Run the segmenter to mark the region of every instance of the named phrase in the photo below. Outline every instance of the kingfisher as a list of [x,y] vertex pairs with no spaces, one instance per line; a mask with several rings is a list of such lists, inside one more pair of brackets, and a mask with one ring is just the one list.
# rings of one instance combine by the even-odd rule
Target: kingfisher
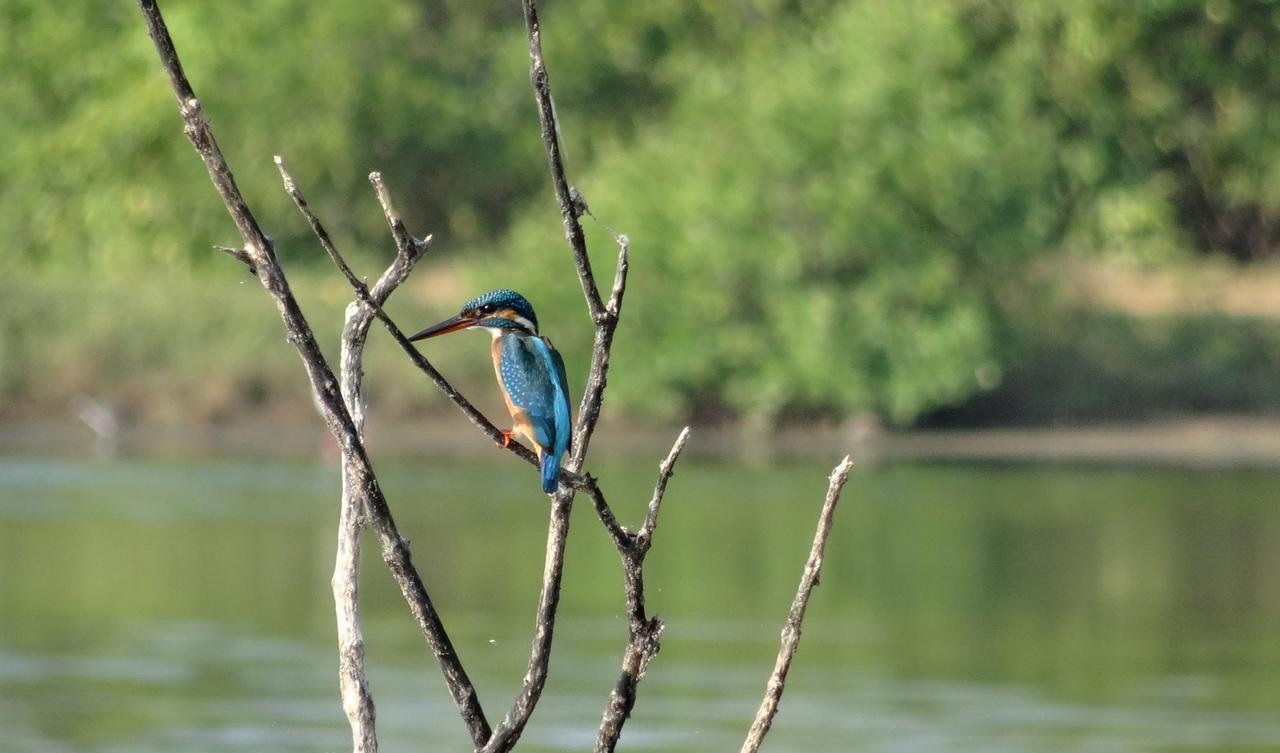
[[465,303],[457,315],[410,336],[409,341],[418,341],[464,329],[478,327],[490,333],[492,358],[498,385],[514,423],[513,430],[503,431],[503,447],[508,446],[514,434],[527,438],[538,454],[543,492],[550,494],[557,489],[561,458],[570,444],[571,424],[567,378],[564,362],[550,340],[539,334],[536,313],[526,298],[511,289],[500,289],[479,296]]

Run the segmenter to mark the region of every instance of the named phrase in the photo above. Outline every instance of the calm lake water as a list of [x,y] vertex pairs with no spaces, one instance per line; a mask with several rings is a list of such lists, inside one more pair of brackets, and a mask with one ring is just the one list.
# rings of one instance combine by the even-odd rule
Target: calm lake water
[[[775,753],[1265,751],[1280,750],[1280,471],[901,464],[856,470],[848,486],[780,714],[765,748]],[[351,746],[337,698],[330,577],[336,516],[337,471],[319,462],[12,459],[0,459],[0,751],[342,751]],[[662,650],[644,683],[621,749],[690,752],[737,750],[760,697],[807,550],[830,464],[743,467],[686,459],[672,483],[648,569],[650,607],[668,621]],[[544,546],[546,507],[532,472],[495,453],[478,461],[381,466],[393,508],[491,719],[503,714],[525,669]],[[575,510],[552,676],[521,751],[588,750],[625,641],[618,559],[588,503]],[[370,539],[366,539],[364,618],[372,686],[385,750],[466,751],[469,741],[426,649]],[[636,522],[650,493],[654,469],[648,460],[595,466],[622,519]]]

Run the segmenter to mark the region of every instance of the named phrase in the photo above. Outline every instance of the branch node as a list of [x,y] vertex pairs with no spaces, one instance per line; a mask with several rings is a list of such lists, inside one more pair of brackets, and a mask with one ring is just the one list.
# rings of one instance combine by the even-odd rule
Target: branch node
[[570,202],[574,217],[580,218],[584,215],[591,215],[590,210],[582,194],[578,188],[572,186],[569,188]]

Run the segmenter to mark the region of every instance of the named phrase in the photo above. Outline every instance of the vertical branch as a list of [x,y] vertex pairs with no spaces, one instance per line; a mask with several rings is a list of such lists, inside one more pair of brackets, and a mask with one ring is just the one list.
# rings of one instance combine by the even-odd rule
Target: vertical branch
[[559,603],[564,561],[574,490],[562,485],[553,498],[550,513],[542,587],[536,612],[534,637],[532,642],[531,657],[519,691],[508,713],[495,728],[482,753],[497,753],[511,750],[516,744],[539,700],[547,678],[556,617]]
[[619,317],[629,266],[629,239],[625,236],[618,236],[619,252],[614,282],[606,312],[596,323],[590,370],[580,406],[572,444],[572,453],[569,466],[575,473],[580,470],[600,415],[610,362],[611,348]]
[[[377,753],[376,711],[364,671],[364,645],[358,608],[358,572],[360,553],[360,534],[365,524],[363,499],[351,481],[356,475],[349,458],[344,455],[342,466],[343,488],[335,565],[332,581],[338,630],[340,687],[343,707],[352,729],[353,753]],[[363,387],[363,353],[373,313],[369,306],[356,299],[347,308],[341,342],[340,369],[340,386],[347,409],[362,440],[365,420],[365,405]],[[404,282],[429,245],[428,239],[399,246],[395,259],[375,285],[371,293],[372,299],[381,305],[399,285]]]
[[587,209],[580,194],[570,186],[566,177],[557,121],[541,41],[541,27],[535,0],[522,0],[530,53],[530,74],[555,195],[591,319],[596,329],[591,365],[587,385],[579,411],[568,468],[575,473],[580,470],[599,415],[607,374],[613,334],[619,320],[622,295],[625,289],[629,240],[624,236],[618,236],[620,251],[613,289],[607,306],[603,303],[592,270],[580,217]]
[[831,529],[835,507],[852,467],[852,460],[847,456],[832,471],[823,507],[820,514],[810,554],[806,563],[798,589],[782,632],[780,648],[774,669],[768,681],[764,697],[740,753],[756,753],[770,728],[785,688],[786,678],[801,636],[801,628],[809,598],[818,581],[827,540]]
[[[603,303],[592,271],[584,234],[579,218],[585,208],[581,198],[574,195],[567,181],[547,72],[541,46],[541,31],[535,0],[522,0],[530,51],[530,74],[554,191],[596,336],[586,390],[574,430],[572,451],[564,469],[575,476],[581,470],[599,413],[605,385],[613,333],[616,328],[627,271],[627,247],[623,242],[609,309]],[[547,676],[564,566],[564,554],[576,484],[561,484],[552,501],[542,588],[540,593],[529,665],[520,690],[509,712],[495,729],[483,752],[490,753],[509,750],[515,745],[540,697]]]
[[549,80],[541,45],[541,29],[535,0],[521,0],[528,37],[531,62],[530,77],[538,109],[542,137],[547,155],[555,195],[560,211],[567,239],[573,251],[575,262],[592,321],[598,323],[606,314],[592,271],[584,234],[579,218],[585,209],[580,196],[575,196],[567,181],[559,136],[559,128],[554,109]]
[[177,99],[187,135],[203,161],[213,183],[244,240],[243,253],[232,253],[250,266],[275,303],[285,328],[287,340],[294,345],[304,366],[322,418],[341,449],[347,468],[346,483],[358,492],[383,549],[383,557],[439,663],[452,696],[477,748],[487,739],[489,731],[474,688],[460,662],[426,590],[412,562],[407,544],[398,532],[351,415],[340,392],[335,377],[293,295],[270,242],[242,196],[185,73],[155,0],[139,0],[140,10]]

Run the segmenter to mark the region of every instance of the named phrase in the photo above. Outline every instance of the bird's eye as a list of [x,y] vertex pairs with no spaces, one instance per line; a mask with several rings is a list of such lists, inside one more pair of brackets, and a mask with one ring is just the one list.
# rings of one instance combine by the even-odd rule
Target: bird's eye
[[491,314],[496,310],[496,306],[493,304],[486,304],[479,309],[480,313],[485,314]]

